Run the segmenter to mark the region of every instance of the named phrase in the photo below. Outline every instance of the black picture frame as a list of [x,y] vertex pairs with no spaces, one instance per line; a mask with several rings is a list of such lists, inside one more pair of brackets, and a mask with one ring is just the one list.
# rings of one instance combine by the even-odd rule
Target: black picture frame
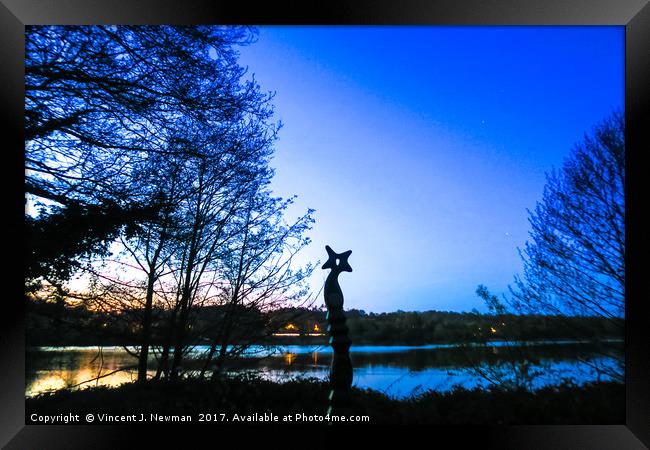
[[[647,0],[546,0],[499,0],[495,1],[467,0],[370,0],[313,2],[225,2],[218,0],[140,0],[0,0],[0,82],[2,121],[8,130],[4,135],[5,208],[4,223],[8,225],[7,240],[23,233],[24,213],[23,116],[24,108],[24,26],[31,24],[92,24],[161,23],[184,24],[212,23],[241,24],[468,25],[617,25],[625,27],[625,101],[627,172],[626,199],[626,423],[621,425],[503,426],[477,427],[436,427],[416,430],[428,435],[433,446],[441,439],[450,439],[454,448],[463,446],[526,449],[547,448],[633,449],[650,447],[650,341],[643,311],[642,270],[639,265],[644,255],[644,232],[649,228],[643,214],[642,186],[646,178],[641,160],[643,153],[650,149],[646,131],[650,123],[648,92],[650,85],[650,7]],[[0,384],[0,443],[10,449],[81,448],[128,448],[135,445],[134,437],[143,434],[152,448],[205,434],[212,437],[216,447],[218,425],[201,427],[188,433],[175,433],[156,425],[95,425],[54,426],[25,425],[24,368],[24,317],[20,265],[11,259],[14,274],[9,275],[3,307],[1,353],[3,380]],[[394,434],[389,427],[376,428],[361,433],[365,438]],[[273,440],[273,435],[254,432],[241,435]],[[317,437],[328,435],[321,427]],[[6,250],[5,259],[15,258]]]

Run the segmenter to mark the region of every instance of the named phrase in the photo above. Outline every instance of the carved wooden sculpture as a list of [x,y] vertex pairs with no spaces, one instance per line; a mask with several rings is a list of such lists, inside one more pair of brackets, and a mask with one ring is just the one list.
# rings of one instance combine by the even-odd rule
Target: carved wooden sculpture
[[351,341],[348,335],[348,329],[343,309],[344,298],[338,280],[338,275],[342,272],[353,272],[347,260],[351,254],[351,250],[338,254],[333,251],[330,247],[326,245],[326,250],[328,254],[328,259],[321,269],[331,269],[324,284],[324,299],[328,310],[327,314],[328,328],[330,336],[329,342],[333,349],[333,357],[330,377],[331,389],[329,397],[329,404],[328,415],[349,404],[349,393],[352,382],[353,372],[349,352]]

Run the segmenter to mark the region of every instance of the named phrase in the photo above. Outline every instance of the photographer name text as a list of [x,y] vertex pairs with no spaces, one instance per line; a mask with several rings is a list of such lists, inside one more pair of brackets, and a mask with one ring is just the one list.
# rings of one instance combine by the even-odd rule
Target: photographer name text
[[265,412],[266,413],[240,414],[210,413],[200,413],[196,415],[172,415],[152,413],[145,413],[120,415],[104,413],[90,414],[74,414],[42,415],[34,413],[29,416],[31,423],[48,424],[89,423],[126,423],[149,422],[153,423],[162,422],[207,422],[254,423],[277,422],[293,423],[310,422],[370,422],[370,417],[365,415],[311,415],[300,413],[281,415]]

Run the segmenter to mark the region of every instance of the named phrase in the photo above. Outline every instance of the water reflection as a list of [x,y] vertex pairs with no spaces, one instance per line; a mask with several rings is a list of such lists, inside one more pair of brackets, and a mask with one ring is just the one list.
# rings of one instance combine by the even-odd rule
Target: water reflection
[[291,366],[296,357],[296,354],[294,353],[288,352],[284,354],[284,359],[287,366]]
[[137,370],[133,367],[135,359],[121,348],[100,349],[96,347],[79,347],[74,349],[50,347],[46,349],[27,352],[26,389],[26,395],[31,396],[39,393],[63,389],[80,388],[95,386],[114,386],[133,381],[137,378]]
[[[500,345],[463,347],[450,345],[413,347],[365,346],[351,347],[351,357],[354,368],[354,386],[379,390],[394,397],[407,397],[430,389],[444,391],[458,385],[468,388],[487,385],[486,380],[467,369],[474,367],[481,367],[490,371],[499,371],[512,379],[518,370],[536,374],[530,387],[535,388],[559,383],[562,379],[570,379],[577,384],[598,380],[599,374],[587,364],[580,364],[580,360],[606,367],[615,367],[623,357],[623,343],[611,343],[599,346],[583,343],[565,342],[561,343],[544,343],[517,349]],[[29,350],[27,354],[26,396],[31,396],[43,392],[68,388],[82,388],[90,386],[115,386],[136,380],[136,359],[120,347],[104,347],[101,351],[96,347],[48,347]],[[231,372],[253,371],[268,379],[281,382],[296,377],[312,377],[327,380],[332,355],[331,348],[315,346],[286,346],[274,349],[252,348],[247,356],[233,362],[229,368]],[[198,357],[207,350],[199,346],[189,354]],[[151,367],[155,367],[155,355],[151,355]],[[193,370],[191,358],[186,369]]]

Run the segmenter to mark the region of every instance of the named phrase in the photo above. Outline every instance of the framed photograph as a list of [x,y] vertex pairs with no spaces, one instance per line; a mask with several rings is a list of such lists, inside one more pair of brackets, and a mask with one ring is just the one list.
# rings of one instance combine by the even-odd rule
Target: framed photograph
[[649,339],[643,322],[640,262],[643,230],[641,154],[646,147],[650,8],[646,1],[544,3],[509,0],[486,2],[331,2],[313,9],[282,3],[251,8],[223,2],[108,2],[2,0],[3,119],[8,124],[6,173],[12,173],[11,223],[23,233],[23,284],[13,275],[3,326],[2,444],[7,448],[129,448],[143,435],[150,446],[186,446],[191,436],[219,440],[223,432],[270,446],[325,435],[337,446],[336,429],[351,429],[365,441],[384,438],[396,424],[410,436],[443,438],[460,446],[506,448],[647,448],[650,444]]

